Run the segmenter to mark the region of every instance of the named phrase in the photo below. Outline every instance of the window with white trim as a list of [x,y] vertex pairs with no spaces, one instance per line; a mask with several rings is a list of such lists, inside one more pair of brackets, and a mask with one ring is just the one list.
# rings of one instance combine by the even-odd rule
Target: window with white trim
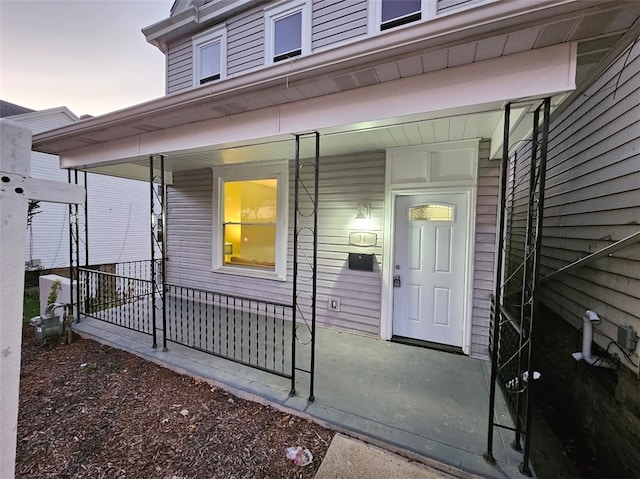
[[422,0],[381,0],[381,16],[380,29],[385,30],[416,21],[419,21],[422,17]]
[[286,274],[287,235],[288,171],[287,162],[260,166],[252,165],[214,168],[214,213],[213,270],[225,273],[264,278],[285,280]]
[[203,33],[192,38],[193,48],[194,84],[196,86],[222,79],[226,76],[226,29],[219,28],[215,30]]
[[300,1],[293,3],[287,3],[265,11],[265,54],[266,64],[271,64],[291,58],[310,53],[310,46],[311,20],[310,9],[307,1]]

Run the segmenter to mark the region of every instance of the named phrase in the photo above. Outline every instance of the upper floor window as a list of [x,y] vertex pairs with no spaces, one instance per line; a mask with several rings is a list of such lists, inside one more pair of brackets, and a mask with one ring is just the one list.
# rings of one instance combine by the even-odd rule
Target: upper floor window
[[194,85],[198,86],[203,84],[224,78],[226,75],[226,29],[217,29],[203,33],[192,38],[193,44]]
[[421,12],[422,8],[422,0],[382,0],[381,5],[381,18],[380,29],[384,30],[408,23],[420,20],[422,16]]
[[266,39],[265,44],[266,50],[265,55],[267,64],[275,63],[290,58],[310,53],[310,33],[311,29],[309,7],[306,0],[293,3],[287,3],[266,11],[265,16],[265,31]]

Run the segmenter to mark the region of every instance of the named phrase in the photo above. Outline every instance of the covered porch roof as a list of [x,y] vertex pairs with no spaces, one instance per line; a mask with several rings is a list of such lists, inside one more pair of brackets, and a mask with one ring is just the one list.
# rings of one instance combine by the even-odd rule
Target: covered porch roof
[[[640,10],[625,2],[596,4],[569,3],[525,12],[516,17],[489,23],[495,4],[489,4],[472,12],[488,17],[485,23],[471,20],[468,12],[426,24],[420,24],[354,43],[175,94],[34,136],[33,149],[60,155],[62,167],[148,180],[148,156],[163,153],[170,184],[171,173],[216,165],[289,158],[293,157],[292,134],[316,131],[322,134],[321,155],[340,155],[398,147],[475,138],[492,138],[491,157],[497,157],[501,150],[503,123],[502,109],[506,102],[520,102],[512,111],[510,145],[515,145],[529,133],[526,118],[531,113],[533,100],[552,95],[552,108],[560,105],[568,93],[593,76],[594,66],[614,58],[638,33]],[[314,154],[303,150],[301,156]]]

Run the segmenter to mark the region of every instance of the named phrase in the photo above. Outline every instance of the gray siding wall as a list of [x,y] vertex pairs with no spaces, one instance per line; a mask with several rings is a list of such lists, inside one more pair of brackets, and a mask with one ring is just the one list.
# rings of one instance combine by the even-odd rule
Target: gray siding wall
[[447,13],[456,9],[468,6],[473,4],[481,2],[485,0],[438,0],[437,13]]
[[[318,300],[317,319],[320,324],[377,336],[379,332],[383,233],[385,152],[375,152],[343,157],[322,158],[320,180],[317,296]],[[210,170],[201,170],[174,175],[174,185],[168,189],[168,220],[167,229],[168,281],[173,284],[288,303],[291,299],[292,256],[293,252],[293,169],[290,173],[289,244],[287,281],[283,282],[235,276],[211,272],[212,224],[212,174]],[[480,148],[477,197],[477,213],[473,291],[472,338],[471,356],[487,357],[490,306],[489,297],[493,290],[499,165],[489,160],[489,141],[482,141]],[[357,202],[362,199],[370,200],[372,208],[372,226],[366,230],[378,234],[377,246],[369,248],[349,246],[348,233],[356,229],[354,220]],[[374,272],[353,271],[348,268],[348,252],[374,253]],[[303,316],[310,318],[309,300],[310,282],[300,281],[299,288]],[[327,311],[328,297],[338,298],[342,306],[339,312]],[[302,208],[306,212],[310,206],[301,194]],[[305,277],[306,266],[300,265],[301,276]]]
[[315,50],[367,34],[368,0],[315,0],[313,4],[312,19],[312,49]]
[[[548,274],[640,230],[640,86],[640,44],[630,52],[626,52],[581,96],[576,100],[552,123],[550,132],[542,258],[542,275]],[[617,325],[630,325],[640,332],[640,245],[636,244],[551,281],[542,288],[542,302],[576,328],[581,328],[585,309],[596,310],[603,322],[595,328],[594,341],[606,349],[611,340],[617,338]],[[513,229],[518,233],[510,255],[512,270],[522,257],[523,226],[516,223]],[[524,186],[518,186],[516,214],[523,211],[526,204]],[[516,183],[523,177],[527,157],[513,170]],[[638,364],[637,348],[631,357]],[[610,348],[621,356],[616,348]],[[632,367],[623,359],[622,363]]]
[[245,13],[227,23],[227,39],[228,43],[227,50],[227,73],[230,75],[246,70],[262,66],[264,63],[264,17],[262,9]]
[[472,315],[472,334],[470,355],[474,357],[488,358],[490,310],[490,296],[494,290],[498,197],[500,169],[498,162],[489,160],[490,141],[481,141],[479,149],[478,182],[477,191],[474,272]]
[[[384,152],[378,152],[338,158],[322,158],[320,181],[317,296],[318,300],[317,321],[322,324],[374,335],[379,333],[380,311],[382,233],[384,190]],[[293,249],[293,171],[290,172],[290,204],[288,269],[286,282],[249,278],[211,272],[212,225],[212,172],[208,169],[174,175],[174,184],[168,191],[167,249],[168,261],[168,282],[175,284],[230,294],[237,294],[291,304],[292,253]],[[357,202],[362,198],[371,199],[373,227],[370,231],[378,233],[378,245],[372,248],[357,248],[348,246],[348,232],[352,230]],[[376,254],[374,273],[348,270],[348,253],[353,250]],[[307,300],[311,285],[303,281],[299,285],[303,316],[311,318]],[[327,300],[330,295],[341,299],[341,312],[327,312]]]
[[[340,45],[345,42],[367,35],[368,31],[368,9],[371,3],[366,0],[313,0],[312,5],[312,18],[311,45],[312,51]],[[233,75],[264,66],[265,33],[264,28],[264,8],[257,8],[238,15],[226,22],[227,28],[227,75]],[[193,70],[191,35],[170,44],[167,51],[167,94],[190,88],[193,84]],[[447,13],[485,0],[438,0],[437,14]]]
[[167,83],[166,81],[167,95],[188,88],[193,85],[193,66],[192,43],[190,37],[173,43],[168,46],[167,55]]

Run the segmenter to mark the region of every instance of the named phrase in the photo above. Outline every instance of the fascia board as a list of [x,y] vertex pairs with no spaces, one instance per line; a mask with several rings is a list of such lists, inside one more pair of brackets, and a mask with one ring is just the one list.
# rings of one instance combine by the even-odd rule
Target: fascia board
[[[575,50],[569,45],[560,45],[416,76],[401,79],[360,89],[352,90],[210,120],[206,120],[70,150],[60,154],[64,168],[83,167],[118,162],[160,153],[168,154],[236,142],[240,143],[254,141],[259,138],[288,137],[292,134],[395,117],[453,109],[537,96],[550,96],[556,93],[573,89],[575,85],[570,77],[571,63],[575,61]],[[379,98],[391,98],[394,102],[380,102]]]

